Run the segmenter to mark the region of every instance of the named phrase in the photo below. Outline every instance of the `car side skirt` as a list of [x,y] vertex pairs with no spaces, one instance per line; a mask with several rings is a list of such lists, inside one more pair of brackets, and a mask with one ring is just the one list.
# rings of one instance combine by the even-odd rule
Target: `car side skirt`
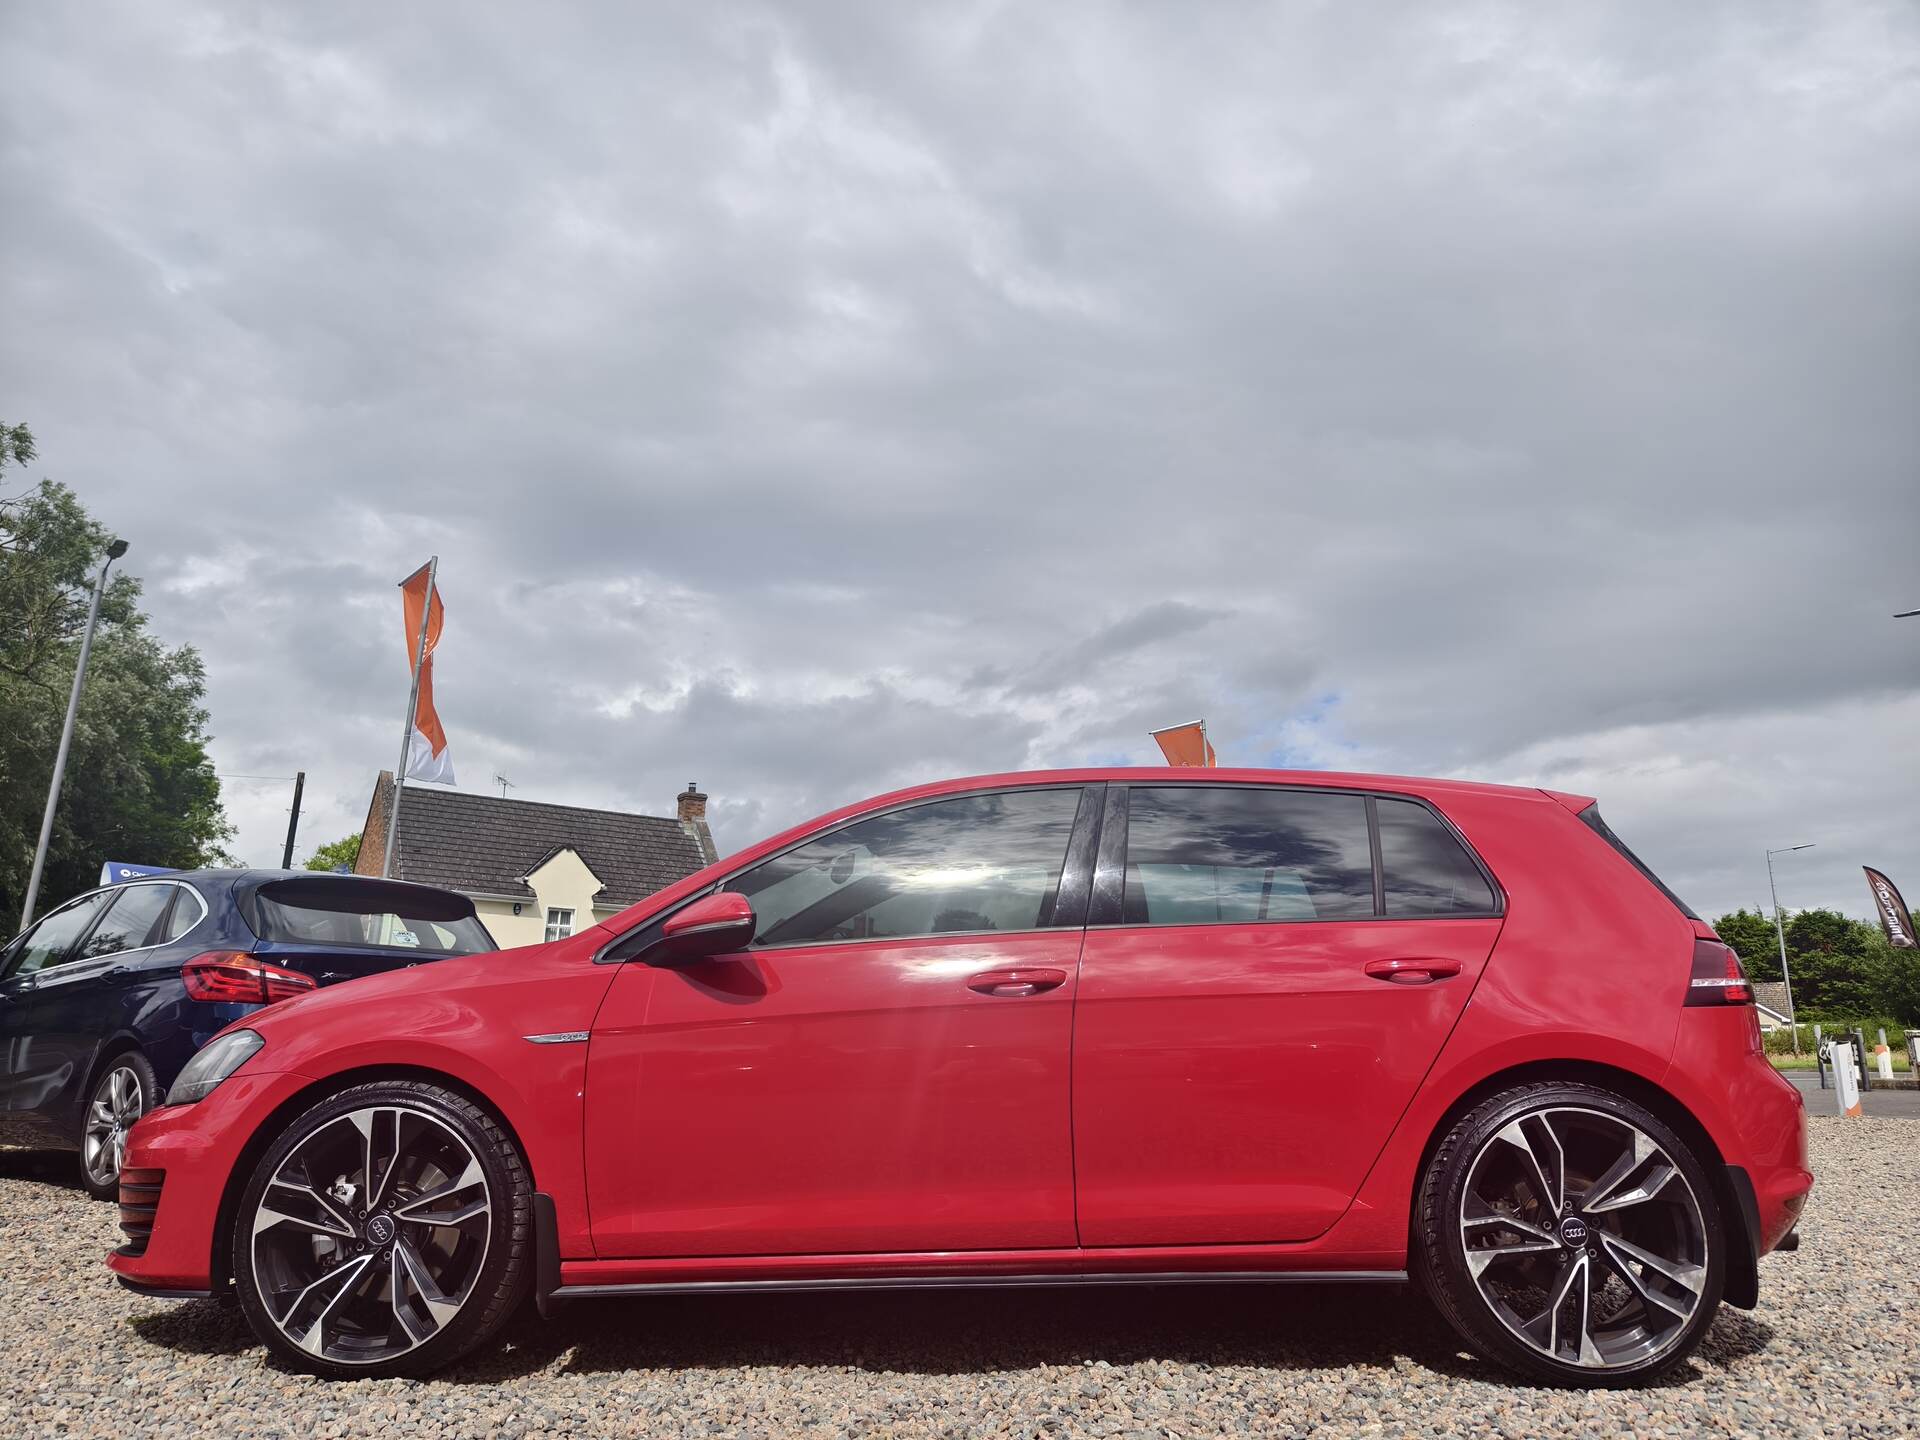
[[883,1275],[840,1277],[564,1284],[550,1295],[553,1300],[656,1294],[767,1293],[834,1290],[929,1290],[979,1288],[1031,1288],[1102,1285],[1296,1284],[1406,1284],[1409,1278],[1406,1271],[1257,1271],[1175,1270],[1168,1271],[1074,1272],[1011,1274]]

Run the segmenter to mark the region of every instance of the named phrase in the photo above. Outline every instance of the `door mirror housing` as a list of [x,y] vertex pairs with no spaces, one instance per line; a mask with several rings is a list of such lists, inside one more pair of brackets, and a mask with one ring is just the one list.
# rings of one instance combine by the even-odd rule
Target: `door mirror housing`
[[735,892],[721,891],[694,901],[663,921],[659,935],[640,957],[651,964],[682,963],[743,950],[753,941],[757,927],[757,918],[748,897]]

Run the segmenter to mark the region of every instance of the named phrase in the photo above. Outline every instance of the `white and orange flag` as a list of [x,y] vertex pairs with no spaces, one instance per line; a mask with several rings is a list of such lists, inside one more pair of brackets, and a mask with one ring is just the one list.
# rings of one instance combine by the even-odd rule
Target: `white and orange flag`
[[417,695],[405,769],[406,778],[450,785],[456,784],[447,738],[435,707],[432,682],[432,656],[442,632],[444,609],[433,564],[423,566],[402,583],[406,632],[407,655],[410,668],[421,651],[423,608],[426,612],[424,657],[420,661]]
[[1216,754],[1206,734],[1205,722],[1203,720],[1150,732],[1170,766],[1212,768],[1217,766]]

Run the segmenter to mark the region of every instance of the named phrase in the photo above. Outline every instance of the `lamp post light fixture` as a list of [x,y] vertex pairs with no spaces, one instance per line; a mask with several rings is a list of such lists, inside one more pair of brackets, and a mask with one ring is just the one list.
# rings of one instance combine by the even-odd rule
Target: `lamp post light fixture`
[[98,616],[110,564],[128,551],[128,542],[117,538],[110,541],[96,580],[52,773],[49,790],[24,903],[21,922],[22,930],[31,924],[50,840]]
[[1770,892],[1775,913],[1776,927],[1783,981],[1785,986],[1790,1032],[1794,1055],[1799,1055],[1797,1023],[1791,989],[1791,982],[1784,936],[1784,927],[1774,877],[1772,861],[1775,855],[1814,848],[1814,841],[1799,845],[1767,850],[1766,855]]

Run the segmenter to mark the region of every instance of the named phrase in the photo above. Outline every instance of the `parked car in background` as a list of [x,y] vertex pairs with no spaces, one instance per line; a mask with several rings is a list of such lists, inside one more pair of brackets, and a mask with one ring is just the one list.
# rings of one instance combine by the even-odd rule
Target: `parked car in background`
[[13,1142],[78,1148],[83,1185],[99,1199],[116,1196],[127,1131],[162,1098],[195,1052],[227,1024],[277,1001],[347,980],[496,947],[465,897],[431,887],[359,877],[273,870],[201,870],[108,886],[81,895],[49,912],[0,950],[0,1132]]
[[1587,797],[1457,782],[1319,773],[1115,769],[1006,775],[933,784],[855,805],[749,848],[572,937],[293,999],[223,1032],[130,1137],[114,1269],[131,1289],[170,1297],[233,1290],[254,1332],[283,1361],[329,1377],[426,1373],[484,1342],[530,1291],[540,1306],[611,1294],[899,1286],[1417,1280],[1468,1343],[1531,1380],[1574,1385],[1645,1383],[1682,1362],[1722,1304],[1756,1305],[1760,1256],[1787,1243],[1811,1184],[1800,1096],[1765,1060],[1739,959],[1624,847]]

